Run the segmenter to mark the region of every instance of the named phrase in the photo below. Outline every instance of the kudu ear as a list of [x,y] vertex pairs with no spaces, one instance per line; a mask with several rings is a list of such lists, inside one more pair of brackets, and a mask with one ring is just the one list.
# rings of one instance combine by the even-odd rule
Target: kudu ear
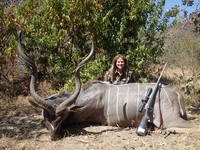
[[77,112],[82,111],[80,110],[84,107],[83,106],[79,106],[72,104],[72,105],[68,107],[70,113],[71,112]]

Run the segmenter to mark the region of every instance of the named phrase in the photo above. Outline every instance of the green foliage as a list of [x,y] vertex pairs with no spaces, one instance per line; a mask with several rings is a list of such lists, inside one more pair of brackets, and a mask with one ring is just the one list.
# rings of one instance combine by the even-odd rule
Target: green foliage
[[[194,5],[194,0],[182,0],[182,5],[185,7],[180,7],[180,6],[176,4],[166,11],[165,16],[174,18],[173,20],[171,19],[172,20],[169,25],[174,25],[178,23],[183,22],[185,19],[187,22],[188,14],[187,7],[190,7]],[[196,10],[199,9],[197,8],[199,4],[198,4],[199,2],[195,4],[196,6]]]
[[[35,60],[42,75],[43,79],[48,80],[53,83],[56,87],[60,87],[66,84],[72,88],[73,81],[73,72],[76,66],[89,52],[91,46],[90,42],[93,37],[95,45],[95,59],[88,64],[81,73],[84,82],[102,75],[110,66],[112,58],[119,53],[126,55],[129,61],[130,67],[136,73],[144,72],[150,62],[155,62],[157,58],[162,53],[163,39],[159,36],[166,28],[167,19],[162,17],[165,0],[148,0],[144,1],[132,0],[106,0],[102,1],[90,0],[47,0],[43,1],[39,0],[24,0],[21,6],[15,7],[11,7],[7,14],[12,14],[8,19],[9,28],[14,28],[15,30],[22,30],[24,34],[26,46],[26,53]],[[10,38],[10,44],[6,50],[10,52],[13,47],[16,47],[16,38]]]
[[154,62],[156,61],[158,57],[162,54],[163,38],[164,37],[160,36],[167,26],[167,18],[162,18],[162,8],[164,5],[164,1],[158,1],[160,2],[155,1],[151,1],[148,11],[144,10],[148,12],[148,15],[145,20],[147,21],[143,24],[146,26],[141,26],[138,28],[137,35],[135,41],[135,47],[131,47],[127,52],[127,57],[130,62],[131,66],[134,66],[134,69],[136,73],[140,73],[146,71],[144,70],[148,68],[148,64],[153,61]]
[[176,5],[172,7],[171,10],[167,11],[166,14],[168,16],[172,17],[176,17],[178,13],[180,13],[181,10],[180,9],[179,5]]
[[41,64],[39,67],[45,78],[52,81],[61,86],[65,82],[67,78],[71,78],[71,75],[76,65],[88,52],[88,48],[85,43],[91,36],[83,36],[87,30],[85,30],[92,22],[88,19],[91,9],[87,7],[92,3],[86,4],[84,2],[80,1],[50,0],[46,1],[35,0],[35,1],[28,0],[24,2],[23,6],[19,8],[18,13],[18,19],[21,23],[28,39],[27,48],[35,57],[34,59],[37,60],[37,64]]
[[107,61],[105,56],[99,56],[98,58],[93,61],[89,62],[85,67],[83,70],[81,76],[83,80],[84,78],[83,82],[85,79],[85,82],[89,80],[95,80],[102,77],[106,70],[105,69],[105,62]]
[[[16,41],[15,36],[11,35],[14,33],[16,33],[16,24],[17,24],[14,13],[16,13],[11,9],[14,7],[9,7],[5,9],[3,6],[3,5],[0,4],[0,54],[3,55],[13,56],[15,53],[16,45]],[[5,14],[5,11],[7,11],[7,14]]]
[[131,0],[115,1],[105,0],[102,4],[103,9],[101,13],[98,17],[100,24],[99,24],[102,29],[102,46],[105,51],[106,55],[111,60],[116,54],[120,53],[126,55],[129,61],[130,67],[135,73],[139,73],[144,71],[146,66],[149,61],[155,61],[157,57],[161,54],[161,50],[163,43],[162,38],[155,35],[161,33],[166,27],[167,19],[165,18],[162,19],[162,12],[165,1],[161,0],[161,1],[136,1]]
[[192,6],[194,4],[194,0],[182,0],[183,5]]

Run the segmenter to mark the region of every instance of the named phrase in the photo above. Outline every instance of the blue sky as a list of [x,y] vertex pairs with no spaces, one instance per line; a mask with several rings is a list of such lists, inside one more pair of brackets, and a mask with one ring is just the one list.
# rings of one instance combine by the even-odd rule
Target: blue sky
[[194,5],[189,7],[190,6],[186,6],[182,5],[182,0],[166,0],[165,5],[165,9],[164,7],[165,10],[169,9],[175,5],[179,5],[181,9],[185,9],[189,12],[188,13],[194,12],[196,9],[196,7],[199,1],[200,4],[200,0],[194,0]]

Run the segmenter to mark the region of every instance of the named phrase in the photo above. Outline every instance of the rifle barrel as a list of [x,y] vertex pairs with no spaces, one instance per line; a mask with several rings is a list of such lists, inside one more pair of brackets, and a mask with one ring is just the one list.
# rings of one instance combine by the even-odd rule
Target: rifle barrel
[[143,116],[136,131],[137,135],[144,136],[146,136],[148,131],[149,124],[147,123],[153,123],[153,111],[156,98],[156,94],[157,94],[159,88],[160,80],[163,74],[167,64],[166,62],[161,73],[157,81],[155,86],[150,94],[149,98],[146,104],[145,105],[145,111]]
[[164,72],[167,65],[167,62],[166,62],[159,77],[157,81],[157,83],[159,83],[162,76]]

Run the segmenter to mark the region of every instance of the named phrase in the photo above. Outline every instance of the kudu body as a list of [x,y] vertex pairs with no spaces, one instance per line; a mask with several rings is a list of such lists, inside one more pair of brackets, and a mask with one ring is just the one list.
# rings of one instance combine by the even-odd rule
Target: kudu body
[[[36,67],[33,61],[28,58],[24,53],[21,44],[21,34],[19,34],[18,49],[20,55],[23,61],[31,67],[31,73],[30,92],[32,96],[31,103],[43,109],[44,123],[47,128],[50,132],[52,141],[58,139],[62,137],[67,126],[71,124],[78,123],[90,123],[88,122],[98,123],[106,125],[119,126],[125,127],[130,126],[137,126],[141,118],[142,114],[138,111],[141,101],[145,94],[148,88],[154,87],[155,83],[132,83],[121,85],[115,85],[100,81],[93,82],[86,88],[81,88],[79,73],[81,67],[87,62],[91,59],[94,49],[93,43],[92,45],[91,51],[87,58],[84,59],[78,66],[75,73],[76,88],[74,93],[62,93],[51,96],[45,99],[41,98],[35,91],[35,85],[37,73]],[[170,86],[162,86],[157,95],[154,110],[154,126],[163,128],[176,127],[189,127],[191,126],[190,122],[186,121],[187,117],[182,96],[174,89]]]

